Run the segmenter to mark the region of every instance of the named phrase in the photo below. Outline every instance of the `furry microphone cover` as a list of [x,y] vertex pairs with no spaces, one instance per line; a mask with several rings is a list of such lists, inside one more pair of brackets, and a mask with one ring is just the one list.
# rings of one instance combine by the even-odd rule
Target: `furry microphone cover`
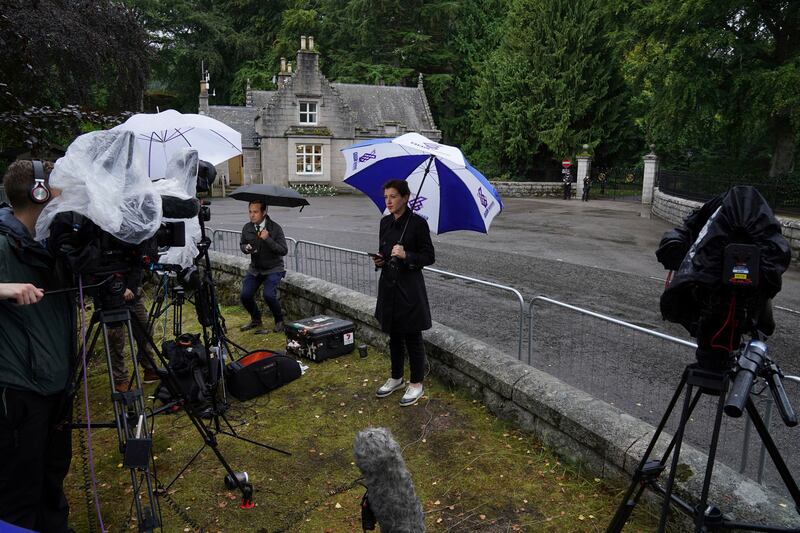
[[368,428],[358,433],[354,442],[354,455],[356,464],[364,476],[369,501],[378,523],[383,533],[417,533],[425,531],[423,510],[415,491],[411,476],[402,457],[400,448],[388,428]]

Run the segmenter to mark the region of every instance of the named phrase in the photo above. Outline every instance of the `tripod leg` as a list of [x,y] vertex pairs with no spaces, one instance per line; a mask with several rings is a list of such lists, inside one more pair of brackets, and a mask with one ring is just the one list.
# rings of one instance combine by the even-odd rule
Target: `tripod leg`
[[726,374],[723,380],[722,389],[719,396],[711,442],[709,450],[707,463],[700,500],[695,510],[695,522],[696,526],[695,531],[698,533],[705,530],[706,509],[709,490],[714,467],[715,457],[717,449],[726,394],[728,386],[728,375]]
[[[606,531],[610,533],[620,532],[629,518],[645,487],[645,480],[648,476],[645,472],[651,454],[686,384],[688,372],[685,370],[678,386],[670,401],[666,410],[634,474],[626,493]],[[668,452],[661,461],[661,465],[665,461],[669,454]],[[654,474],[657,476],[660,471]]]
[[683,408],[679,424],[675,437],[675,445],[670,472],[665,489],[664,499],[659,524],[658,532],[663,533],[665,530],[672,498],[672,492],[679,462],[680,451],[684,434],[685,426],[690,414],[690,402],[692,394],[693,385],[689,384],[687,387]]
[[747,398],[746,409],[749,416],[772,460],[776,467],[781,478],[794,501],[797,512],[800,513],[800,491],[777,447],[755,406],[751,398]]

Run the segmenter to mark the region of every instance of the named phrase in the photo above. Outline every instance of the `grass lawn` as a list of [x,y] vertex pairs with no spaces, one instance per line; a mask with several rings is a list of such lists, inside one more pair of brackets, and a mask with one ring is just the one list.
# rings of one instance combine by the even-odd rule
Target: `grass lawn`
[[[480,402],[427,376],[425,397],[414,407],[399,407],[400,392],[384,399],[376,399],[373,392],[388,376],[389,360],[372,347],[366,360],[354,353],[318,364],[304,361],[311,366],[301,378],[266,395],[244,403],[233,400],[227,418],[240,435],[292,452],[289,457],[222,435],[218,437],[220,450],[235,470],[246,470],[255,488],[255,509],[240,510],[238,492],[224,488],[224,469],[207,448],[169,489],[169,502],[160,498],[164,531],[293,531],[334,532],[361,531],[359,504],[365,488],[353,483],[360,475],[352,456],[352,443],[357,431],[370,426],[389,427],[400,445],[425,512],[429,531],[603,531],[619,502],[620,491],[562,461],[533,438],[492,415]],[[135,520],[128,520],[132,500],[129,470],[123,469],[114,429],[96,429],[91,432],[95,474],[104,525],[109,531],[136,530]],[[155,419],[153,448],[158,479],[167,484],[202,445],[201,437],[183,413],[158,415]],[[78,531],[88,531],[84,468],[78,440],[85,439],[86,431],[75,431],[73,464],[67,480],[72,526]],[[103,357],[95,357],[89,369],[90,413],[94,422],[111,420],[110,389]],[[284,349],[283,334],[257,335],[237,331],[249,318],[237,307],[223,308],[231,339],[247,348]],[[641,505],[628,531],[654,530],[655,520]],[[188,305],[184,310],[185,331],[196,332],[199,326]],[[83,416],[83,390],[79,392],[75,411]],[[151,393],[155,385],[146,385],[146,392]],[[93,503],[87,513],[95,513]]]

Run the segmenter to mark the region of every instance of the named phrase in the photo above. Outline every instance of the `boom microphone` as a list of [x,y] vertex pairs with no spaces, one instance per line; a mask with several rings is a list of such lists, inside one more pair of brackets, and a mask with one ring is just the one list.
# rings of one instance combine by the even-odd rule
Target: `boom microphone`
[[200,205],[199,201],[195,198],[182,199],[172,196],[162,196],[162,213],[165,218],[176,219],[187,219],[196,217],[199,213]]
[[425,531],[423,510],[414,488],[410,473],[407,469],[399,447],[388,428],[368,428],[358,433],[354,442],[354,455],[356,464],[363,474],[367,491],[366,498],[383,533],[416,533]]

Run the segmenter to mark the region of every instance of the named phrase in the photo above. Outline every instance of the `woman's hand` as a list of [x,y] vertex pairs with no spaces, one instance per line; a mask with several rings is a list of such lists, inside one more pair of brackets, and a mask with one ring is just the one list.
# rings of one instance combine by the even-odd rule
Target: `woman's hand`
[[372,254],[371,257],[376,267],[383,267],[385,263],[385,261],[382,255],[380,254]]
[[404,260],[406,259],[406,253],[403,246],[399,244],[397,244],[393,246],[391,254],[392,257],[397,257]]

